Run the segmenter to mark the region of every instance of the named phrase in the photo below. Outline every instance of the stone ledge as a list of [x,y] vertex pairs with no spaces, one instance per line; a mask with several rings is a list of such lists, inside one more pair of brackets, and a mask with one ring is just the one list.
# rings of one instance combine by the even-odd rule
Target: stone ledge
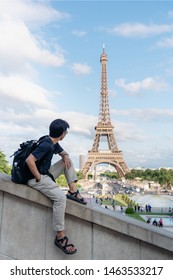
[[[152,227],[149,225],[140,221],[135,220],[121,214],[102,208],[98,208],[91,204],[88,204],[85,206],[72,201],[67,200],[66,213],[70,215],[89,222],[112,230],[129,236],[148,243],[167,250],[173,252],[173,235],[169,232],[159,228]],[[10,176],[0,173],[0,190],[11,194],[16,196],[33,202],[50,208],[52,207],[52,203],[49,199],[39,192],[26,185],[16,184],[12,182]]]
[[1,173],[0,174],[0,190],[28,200],[34,202],[48,207],[52,207],[52,202],[45,196],[39,192],[26,185],[22,184],[16,184],[11,181],[11,177],[8,175]]

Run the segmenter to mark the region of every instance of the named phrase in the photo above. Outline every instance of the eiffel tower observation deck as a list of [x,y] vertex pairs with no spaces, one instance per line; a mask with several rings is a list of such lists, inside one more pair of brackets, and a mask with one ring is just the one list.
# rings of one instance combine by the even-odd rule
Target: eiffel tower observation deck
[[[100,57],[101,67],[101,80],[100,101],[100,105],[98,122],[95,128],[96,132],[92,149],[88,151],[88,158],[83,167],[82,172],[86,178],[91,168],[92,168],[101,163],[106,163],[112,165],[117,171],[120,177],[124,177],[124,176],[129,170],[123,158],[122,152],[118,148],[114,134],[114,127],[111,122],[108,94],[107,77],[107,63],[108,59],[105,52],[105,48],[103,46],[103,52]],[[102,138],[106,138],[108,146],[108,150],[99,149]]]

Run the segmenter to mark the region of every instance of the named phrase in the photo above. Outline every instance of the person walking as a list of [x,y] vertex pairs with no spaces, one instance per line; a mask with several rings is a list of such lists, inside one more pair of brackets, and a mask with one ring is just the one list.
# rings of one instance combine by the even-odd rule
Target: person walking
[[[67,152],[60,146],[59,142],[62,141],[67,134],[70,126],[67,122],[61,119],[57,119],[52,121],[49,127],[49,135],[41,137],[42,140],[35,150],[30,154],[26,160],[26,162],[29,168],[29,179],[27,183],[29,186],[41,192],[46,196],[53,201],[53,228],[56,233],[54,244],[64,252],[67,254],[73,254],[77,252],[77,250],[73,244],[69,243],[67,236],[65,234],[65,229],[64,224],[65,216],[66,198],[70,199],[85,205],[87,203],[82,197],[77,189],[76,185],[77,179],[76,173],[72,162]],[[57,178],[64,172],[69,188],[67,195],[59,188],[54,179]],[[58,154],[61,158],[58,162],[51,166],[51,162],[54,154]]]

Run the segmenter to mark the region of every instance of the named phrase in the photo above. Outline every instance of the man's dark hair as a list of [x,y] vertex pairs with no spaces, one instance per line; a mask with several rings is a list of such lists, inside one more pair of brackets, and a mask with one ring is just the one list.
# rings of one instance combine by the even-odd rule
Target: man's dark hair
[[53,121],[52,122],[49,127],[49,136],[55,138],[60,137],[63,133],[63,132],[67,131],[68,128],[70,128],[69,124],[65,121],[61,119],[57,119]]

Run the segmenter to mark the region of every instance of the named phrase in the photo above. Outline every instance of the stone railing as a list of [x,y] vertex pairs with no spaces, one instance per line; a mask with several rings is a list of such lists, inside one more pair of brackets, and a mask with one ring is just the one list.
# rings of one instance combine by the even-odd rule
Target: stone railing
[[167,231],[127,217],[126,216],[88,203],[86,206],[68,200],[66,210],[66,234],[75,245],[79,251],[74,255],[66,255],[53,244],[55,233],[52,229],[52,202],[39,192],[25,185],[20,185],[12,183],[9,176],[4,174],[0,173],[0,259],[39,260],[44,259],[61,260],[66,259],[91,260],[93,259],[118,260],[164,259],[173,259],[173,233]]

